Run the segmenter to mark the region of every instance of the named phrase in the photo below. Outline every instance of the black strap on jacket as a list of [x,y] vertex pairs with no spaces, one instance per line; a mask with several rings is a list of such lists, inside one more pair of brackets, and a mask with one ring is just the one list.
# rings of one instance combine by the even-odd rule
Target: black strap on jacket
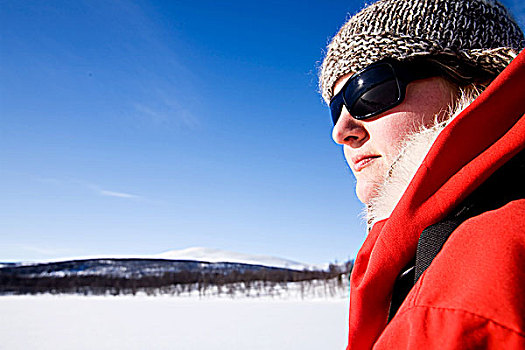
[[389,312],[388,323],[392,319],[408,294],[421,275],[430,265],[454,230],[466,220],[487,211],[497,209],[514,200],[525,198],[525,149],[510,160],[494,173],[445,219],[424,229],[420,236],[417,247],[416,256],[403,270],[397,279],[394,285],[391,304]]

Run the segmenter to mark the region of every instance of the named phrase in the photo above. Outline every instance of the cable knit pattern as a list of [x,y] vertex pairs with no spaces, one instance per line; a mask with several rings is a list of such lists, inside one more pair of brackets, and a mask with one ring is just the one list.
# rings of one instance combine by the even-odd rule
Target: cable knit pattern
[[403,60],[419,56],[450,54],[461,62],[467,62],[479,69],[495,75],[502,71],[525,45],[525,41],[523,33],[506,8],[496,0],[380,0],[362,10],[350,19],[339,31],[329,45],[320,71],[319,86],[324,100],[328,103],[333,95],[333,87],[338,78],[349,73],[354,73],[377,61],[388,57]]

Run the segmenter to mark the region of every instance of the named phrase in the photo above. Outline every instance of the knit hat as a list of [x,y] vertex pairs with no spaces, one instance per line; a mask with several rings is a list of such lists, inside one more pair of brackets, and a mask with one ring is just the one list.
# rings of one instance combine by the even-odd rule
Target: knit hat
[[323,98],[328,103],[333,95],[333,86],[340,77],[349,73],[354,73],[377,61],[388,57],[400,60],[405,60],[429,55],[453,57],[456,61],[466,63],[495,76],[502,71],[525,45],[523,33],[507,9],[496,0],[380,0],[362,10],[348,20],[331,41],[321,68],[319,83]]

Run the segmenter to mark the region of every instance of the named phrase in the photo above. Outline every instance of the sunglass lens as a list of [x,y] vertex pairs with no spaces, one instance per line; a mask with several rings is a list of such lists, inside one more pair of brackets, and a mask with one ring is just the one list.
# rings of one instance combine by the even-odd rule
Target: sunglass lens
[[330,103],[330,106],[331,114],[334,126],[335,126],[341,114],[344,103],[343,97],[342,94],[339,94],[334,97]]
[[348,107],[351,117],[361,120],[376,116],[400,103],[402,96],[400,83],[391,64],[387,63],[379,63],[368,68],[355,75],[348,80],[340,93],[333,97],[330,106],[333,121],[335,126],[339,118],[344,105]]
[[400,100],[400,94],[398,84],[393,75],[391,78],[380,83],[372,87],[362,94],[356,99],[351,108],[351,115],[358,119],[365,119],[376,115],[394,106]]

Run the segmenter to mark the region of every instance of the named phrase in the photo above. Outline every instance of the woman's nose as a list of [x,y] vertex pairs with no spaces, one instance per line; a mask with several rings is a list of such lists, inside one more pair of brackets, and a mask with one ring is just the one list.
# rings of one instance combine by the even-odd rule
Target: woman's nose
[[356,119],[351,116],[345,107],[344,107],[338,120],[332,131],[332,137],[335,142],[342,145],[346,145],[355,148],[359,147],[366,141],[368,133],[367,132],[364,125],[364,122]]

